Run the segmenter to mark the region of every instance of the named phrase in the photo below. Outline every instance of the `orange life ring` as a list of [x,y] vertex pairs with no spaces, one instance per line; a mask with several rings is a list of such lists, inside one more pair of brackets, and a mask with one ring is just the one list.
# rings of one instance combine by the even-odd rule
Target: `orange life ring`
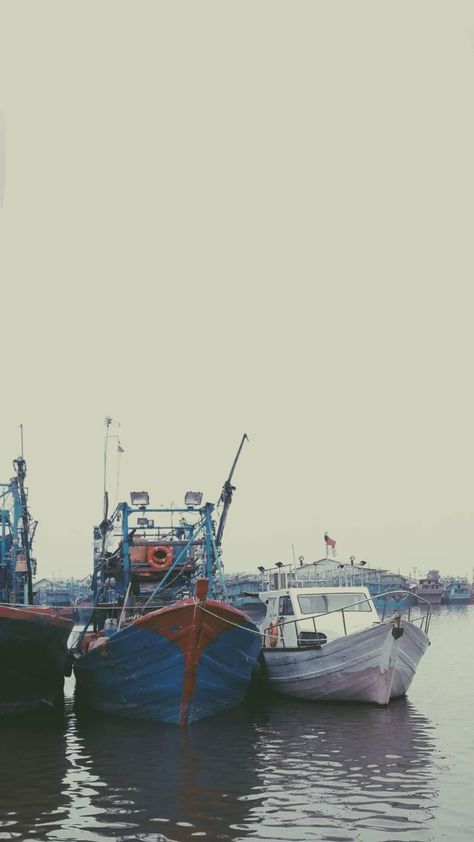
[[267,635],[267,643],[271,648],[275,648],[277,645],[279,636],[280,628],[278,623],[271,621],[268,628]]
[[163,545],[158,545],[153,547],[149,547],[147,551],[147,561],[149,566],[154,570],[165,571],[170,568],[173,560],[173,549],[171,546]]

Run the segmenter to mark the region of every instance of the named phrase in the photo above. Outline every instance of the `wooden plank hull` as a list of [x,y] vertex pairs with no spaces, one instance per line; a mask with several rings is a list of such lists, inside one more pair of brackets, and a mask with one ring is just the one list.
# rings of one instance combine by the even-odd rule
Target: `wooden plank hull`
[[185,725],[235,706],[244,698],[261,649],[261,640],[257,628],[242,611],[209,599],[203,606],[192,600],[182,600],[174,605],[154,611],[134,621],[113,635],[94,642],[94,647],[83,653],[74,653],[74,669],[80,696],[90,706],[108,713]]
[[45,705],[52,705],[61,699],[68,638],[73,626],[72,621],[58,616],[54,610],[28,606],[17,608],[0,605],[0,716],[22,713],[37,709]]
[[[337,639],[324,645],[320,648],[304,647],[291,649],[279,648],[267,648],[263,649],[264,677],[271,688],[282,694],[308,700],[322,700],[367,702],[386,705],[394,694],[394,686],[397,695],[403,695],[412,680],[416,666],[424,650],[414,633],[410,632],[410,646],[400,654],[400,646],[406,633],[405,627],[402,633],[390,623],[383,623]],[[416,632],[423,633],[412,627]]]

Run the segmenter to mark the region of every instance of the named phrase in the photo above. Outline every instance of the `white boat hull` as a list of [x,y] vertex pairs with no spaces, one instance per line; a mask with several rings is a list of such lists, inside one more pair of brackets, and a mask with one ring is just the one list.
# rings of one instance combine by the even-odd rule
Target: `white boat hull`
[[400,639],[397,654],[396,666],[393,679],[391,693],[391,698],[396,698],[405,695],[413,679],[419,663],[426,650],[430,644],[429,639],[422,630],[412,623],[407,622],[402,624],[404,633]]
[[403,695],[411,682],[418,663],[428,644],[426,635],[410,623],[403,626],[403,635],[390,623],[381,623],[361,631],[341,637],[318,648],[314,647],[284,648],[264,648],[263,653],[265,678],[271,688],[280,693],[302,699],[367,702],[385,705],[396,695]]

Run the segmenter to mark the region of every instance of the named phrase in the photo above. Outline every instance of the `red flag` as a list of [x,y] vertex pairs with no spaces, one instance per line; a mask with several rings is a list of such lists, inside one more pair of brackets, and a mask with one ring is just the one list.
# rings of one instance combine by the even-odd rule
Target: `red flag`
[[118,442],[117,447],[118,453],[123,453],[124,451],[124,450],[121,445],[120,442]]
[[326,532],[324,536],[325,541],[328,546],[332,548],[335,548],[336,544],[336,541],[330,537],[329,536],[327,532]]

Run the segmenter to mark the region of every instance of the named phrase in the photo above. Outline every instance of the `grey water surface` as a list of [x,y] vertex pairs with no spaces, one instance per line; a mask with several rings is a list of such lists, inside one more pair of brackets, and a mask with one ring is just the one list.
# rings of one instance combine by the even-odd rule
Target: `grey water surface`
[[110,840],[152,842],[206,840],[266,840],[288,842],[323,840],[334,842],[428,842],[432,840],[471,840],[474,835],[474,732],[471,713],[474,702],[474,673],[471,644],[474,639],[474,606],[435,608],[430,635],[432,641],[407,697],[383,709],[369,706],[300,703],[283,699],[252,699],[235,711],[194,725],[184,732],[173,726],[107,717],[74,706],[74,679],[67,679],[64,712],[0,720],[0,840],[83,842]]

